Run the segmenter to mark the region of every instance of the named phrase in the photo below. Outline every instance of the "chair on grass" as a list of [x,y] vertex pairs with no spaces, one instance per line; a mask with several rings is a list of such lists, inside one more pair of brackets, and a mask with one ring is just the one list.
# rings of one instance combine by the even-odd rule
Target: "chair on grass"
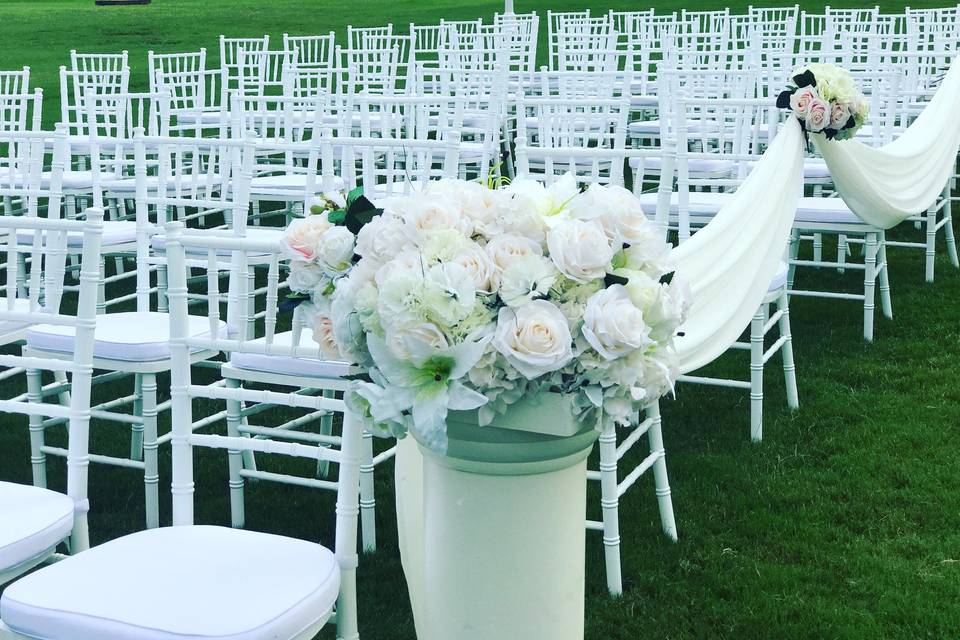
[[[208,352],[236,346],[229,340],[194,337],[188,312],[188,272],[185,247],[205,253],[229,252],[243,273],[247,252],[271,251],[271,245],[244,239],[182,234],[179,224],[168,228],[172,310],[170,319],[173,407],[173,500],[174,526],[124,536],[29,575],[7,587],[0,602],[0,637],[21,639],[74,640],[79,637],[95,637],[101,640],[172,638],[310,640],[328,623],[336,623],[338,639],[358,640],[356,597],[357,524],[361,426],[339,400],[293,393],[231,389],[193,384],[191,378],[192,351]],[[249,451],[328,461],[338,464],[335,550],[311,542],[233,528],[194,525],[194,458],[203,447],[229,451]],[[342,445],[334,449],[307,443],[193,433],[193,398],[223,401],[267,401],[314,411],[335,411],[344,414]],[[243,585],[242,589],[223,590],[226,584]]]
[[[0,250],[6,259],[0,304],[0,321],[8,335],[11,327],[28,327],[41,324],[71,327],[76,331],[75,349],[69,360],[0,354],[0,363],[5,373],[26,369],[35,377],[46,371],[72,375],[69,399],[66,403],[46,403],[26,394],[0,401],[0,413],[24,415],[32,419],[55,418],[67,423],[69,445],[66,495],[36,486],[27,486],[0,481],[0,585],[54,558],[57,547],[64,542],[72,553],[83,551],[90,545],[87,527],[88,497],[86,487],[92,365],[102,211],[88,209],[83,222],[32,217],[0,216]],[[61,312],[62,288],[66,264],[67,238],[70,234],[82,236],[82,255],[80,282],[75,315]],[[25,279],[30,285],[21,297],[19,265],[30,266]],[[32,242],[20,243],[18,231],[30,229]]]

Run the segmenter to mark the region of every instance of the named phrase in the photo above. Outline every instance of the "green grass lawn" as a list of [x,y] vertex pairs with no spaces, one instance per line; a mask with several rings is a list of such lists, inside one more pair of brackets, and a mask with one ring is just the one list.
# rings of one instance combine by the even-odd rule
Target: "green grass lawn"
[[[681,386],[676,399],[663,401],[667,457],[680,537],[675,545],[661,536],[651,477],[642,479],[621,505],[625,594],[616,601],[606,595],[600,534],[587,534],[587,637],[591,640],[750,638],[953,638],[960,634],[960,390],[960,275],[941,255],[935,285],[923,283],[921,250],[891,249],[891,273],[896,319],[877,319],[875,344],[862,343],[860,304],[796,298],[791,313],[802,407],[796,414],[787,411],[776,359],[768,366],[764,443],[749,443],[749,401],[746,393],[705,387]],[[92,1],[0,1],[0,69],[31,65],[35,82],[47,91],[47,124],[57,119],[57,65],[67,63],[70,47],[91,51],[130,50],[135,89],[145,86],[145,50],[190,50],[204,45],[216,58],[217,36],[321,32],[353,25],[423,22],[490,15],[500,4],[363,0],[349,4],[296,0],[157,0],[149,7],[94,9]],[[358,596],[363,640],[412,639],[412,625],[397,551],[390,468],[388,464],[377,477],[380,551],[361,559]],[[332,496],[294,487],[260,483],[248,487],[249,528],[332,542]],[[92,533],[95,544],[142,527],[143,493],[139,473],[95,466],[91,475]],[[229,523],[225,455],[205,451],[197,466],[198,522]],[[26,419],[0,417],[0,480],[31,481]],[[127,450],[127,433],[120,425],[95,424],[93,450],[121,455]],[[730,355],[711,367],[713,373],[748,377],[747,356]],[[854,291],[862,275],[802,272],[798,281],[844,282]],[[517,10],[576,9],[584,4],[570,0],[521,2]],[[52,461],[51,487],[64,487],[61,461]],[[161,450],[163,485],[169,483],[169,448]],[[169,494],[161,493],[163,522],[169,522]],[[309,465],[284,461],[282,470],[309,471]],[[619,2],[595,7],[598,11],[638,5]],[[591,516],[598,516],[598,495],[591,493]],[[125,387],[99,390],[101,394],[130,393]],[[906,228],[893,235],[919,237],[919,232]],[[625,463],[636,463],[642,455],[639,447]],[[678,3],[661,3],[663,9],[680,8]],[[62,441],[62,434],[50,433],[51,442]]]

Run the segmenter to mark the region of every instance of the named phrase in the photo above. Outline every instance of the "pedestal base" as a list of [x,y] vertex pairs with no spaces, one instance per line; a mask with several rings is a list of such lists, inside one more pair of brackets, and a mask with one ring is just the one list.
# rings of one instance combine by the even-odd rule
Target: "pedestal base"
[[[495,638],[533,640],[582,640],[584,623],[586,460],[597,433],[590,427],[572,437],[560,438],[486,427],[461,427],[449,428],[450,446],[445,456],[403,443],[397,455],[398,524],[401,528],[401,551],[417,625],[418,640],[490,640]],[[422,505],[420,517],[410,511]]]

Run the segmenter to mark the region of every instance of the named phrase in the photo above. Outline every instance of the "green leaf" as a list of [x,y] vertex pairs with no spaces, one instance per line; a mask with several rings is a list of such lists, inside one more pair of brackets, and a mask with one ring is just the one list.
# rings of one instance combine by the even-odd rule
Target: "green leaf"
[[363,187],[356,187],[350,191],[347,195],[346,200],[348,210],[355,200],[363,196]]
[[[352,207],[347,213],[344,223],[348,230],[357,235],[362,228],[376,217],[383,213],[383,209],[374,208],[371,203],[370,208],[358,210],[356,207]],[[366,198],[360,197],[367,202]]]
[[609,287],[617,284],[621,285],[625,285],[629,282],[628,278],[608,273],[604,276],[604,286]]
[[323,213],[326,209],[323,205],[315,204],[310,207],[310,213],[314,215],[319,215]]
[[611,267],[616,270],[626,267],[627,263],[627,258],[625,252],[621,250],[616,253],[613,258],[611,263]]
[[337,210],[330,211],[328,215],[328,219],[331,224],[339,225],[343,225],[347,214],[347,210],[343,209],[335,209]]

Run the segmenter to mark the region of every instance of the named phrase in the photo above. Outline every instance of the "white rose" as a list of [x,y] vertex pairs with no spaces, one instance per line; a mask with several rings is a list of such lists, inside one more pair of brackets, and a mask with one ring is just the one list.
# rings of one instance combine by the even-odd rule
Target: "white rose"
[[298,260],[291,260],[289,265],[290,269],[286,282],[292,292],[306,293],[311,293],[321,282],[324,275],[323,269],[315,263]]
[[830,127],[834,129],[842,129],[846,124],[850,117],[850,111],[847,104],[838,102],[834,102],[831,106],[830,123]]
[[286,256],[291,259],[307,262],[313,262],[317,257],[317,251],[320,240],[333,226],[327,219],[326,215],[312,215],[304,218],[292,221],[283,234],[281,242]]
[[633,303],[625,288],[621,285],[613,285],[596,293],[588,300],[583,319],[582,334],[589,344],[606,360],[614,360],[646,345],[653,343],[649,336],[651,328],[645,323],[643,313]]
[[499,284],[498,293],[503,302],[512,308],[522,306],[533,300],[539,298],[546,297],[556,281],[559,275],[553,264],[547,259],[541,256],[531,255],[516,260],[509,264],[499,275]]
[[399,209],[400,214],[407,226],[409,237],[415,239],[419,238],[422,232],[428,231],[450,229],[459,231],[465,235],[470,235],[472,225],[461,214],[459,205],[454,199],[447,197],[427,197],[423,195],[409,196],[402,204],[395,204]]
[[500,308],[496,331],[492,344],[516,370],[529,380],[565,367],[573,358],[572,339],[567,320],[556,306],[545,300],[535,300],[516,309]]
[[461,265],[472,278],[477,291],[483,293],[493,293],[496,278],[496,267],[484,249],[474,242],[469,241],[468,245],[462,249],[452,258],[451,263]]
[[432,196],[438,195],[455,199],[460,205],[461,215],[472,223],[474,232],[489,237],[493,237],[503,231],[499,222],[499,213],[503,204],[504,196],[502,192],[473,181],[445,179],[431,183],[427,193]]
[[338,360],[342,358],[339,347],[334,334],[334,324],[330,315],[323,313],[319,313],[314,317],[313,328],[313,339],[320,347],[321,352],[325,358]]
[[409,241],[405,233],[403,221],[391,215],[382,214],[363,226],[357,235],[355,252],[363,258],[383,263],[388,261],[410,245]]
[[427,359],[434,353],[447,349],[449,345],[447,338],[435,324],[427,322],[397,327],[386,333],[386,344],[393,355],[402,360],[417,363],[421,363]]
[[484,248],[486,252],[496,267],[502,271],[518,260],[530,256],[543,256],[542,247],[536,242],[524,236],[513,234],[504,234],[491,239]]
[[318,243],[316,251],[316,261],[330,272],[337,273],[343,272],[350,267],[354,253],[355,237],[345,226],[335,226],[322,235]]
[[628,282],[624,287],[628,296],[634,305],[644,312],[657,301],[660,293],[661,285],[658,280],[652,278],[644,272],[627,269],[616,270],[616,274],[627,278]]
[[551,260],[564,275],[580,283],[603,277],[611,262],[614,252],[602,226],[598,221],[568,220],[550,230],[547,236],[547,242]]

